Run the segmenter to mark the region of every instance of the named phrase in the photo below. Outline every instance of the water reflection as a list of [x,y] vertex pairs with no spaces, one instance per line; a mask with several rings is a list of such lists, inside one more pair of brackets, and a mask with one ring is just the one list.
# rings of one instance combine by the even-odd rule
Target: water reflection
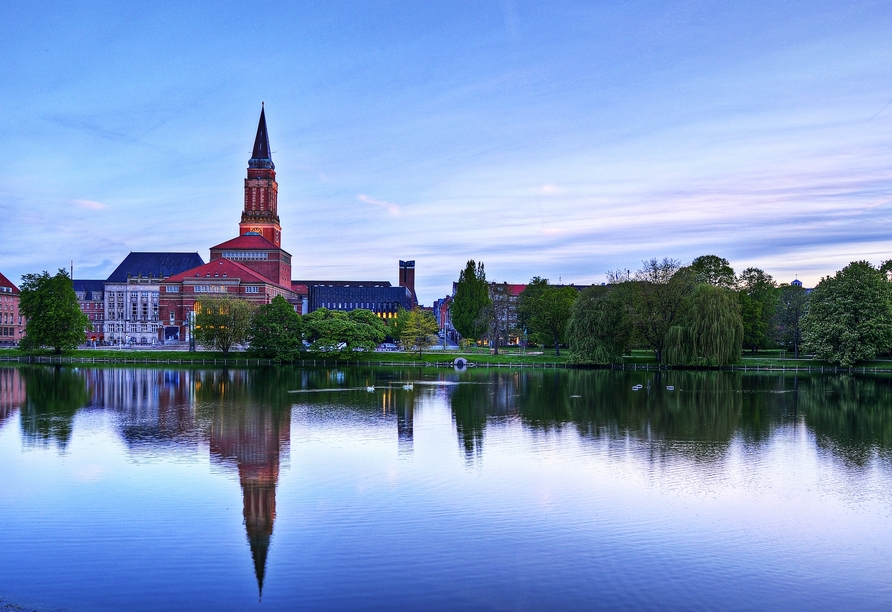
[[76,412],[87,405],[89,397],[85,380],[82,374],[76,370],[58,366],[48,367],[30,366],[19,369],[25,388],[25,401],[21,411],[21,425],[24,439],[27,443],[44,446],[54,442],[63,451],[71,439],[73,418]]
[[258,586],[258,592],[262,596],[266,565],[276,514],[276,488],[278,483],[280,462],[283,456],[287,456],[290,439],[290,404],[283,401],[280,386],[276,384],[277,370],[254,372],[224,370],[197,373],[195,383],[195,396],[202,417],[209,417],[209,442],[212,461],[234,468],[238,474],[243,497],[243,516]]
[[0,368],[0,428],[15,414],[24,403],[25,399],[25,390],[24,381],[18,368],[10,368]]
[[445,406],[450,411],[459,451],[468,462],[483,461],[487,430],[517,422],[531,432],[573,431],[582,442],[627,449],[630,445],[650,461],[664,463],[679,459],[706,464],[724,461],[736,442],[755,452],[768,443],[780,428],[800,424],[812,432],[817,445],[855,471],[864,468],[876,457],[892,459],[892,377],[795,375],[769,373],[558,371],[496,371],[438,372],[354,367],[302,369],[287,367],[239,370],[27,367],[0,368],[0,427],[19,411],[23,443],[30,445],[56,445],[63,453],[72,438],[76,412],[84,408],[112,413],[117,431],[132,453],[194,453],[207,446],[211,461],[237,475],[242,493],[245,531],[260,595],[276,521],[276,494],[281,466],[288,462],[293,407],[314,409],[336,427],[345,413],[392,429],[396,450],[405,457],[414,453],[416,414],[423,402]]

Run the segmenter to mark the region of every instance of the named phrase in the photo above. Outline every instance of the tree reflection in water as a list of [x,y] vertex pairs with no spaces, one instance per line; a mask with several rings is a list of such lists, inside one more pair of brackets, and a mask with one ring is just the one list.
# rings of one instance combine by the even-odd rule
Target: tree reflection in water
[[413,453],[416,403],[424,398],[448,403],[460,452],[467,462],[482,461],[487,427],[500,427],[515,421],[532,432],[575,431],[581,439],[626,452],[630,444],[651,461],[665,463],[678,459],[709,463],[723,461],[736,442],[746,451],[759,452],[782,426],[805,426],[813,433],[819,448],[841,459],[850,469],[861,470],[876,457],[892,460],[892,376],[832,376],[700,371],[622,372],[603,370],[523,371],[477,370],[464,373],[356,367],[300,369],[286,366],[241,370],[40,367],[0,368],[0,426],[19,410],[23,442],[30,444],[55,444],[63,451],[71,439],[75,413],[86,406],[114,413],[120,435],[133,453],[195,452],[207,442],[212,461],[238,474],[243,500],[243,517],[258,586],[261,595],[276,516],[276,492],[281,464],[289,455],[292,406],[315,412],[330,425],[358,418],[365,424],[391,426],[399,454]]
[[85,377],[76,369],[59,366],[28,366],[20,368],[25,388],[25,401],[21,413],[21,424],[24,440],[30,444],[47,445],[53,440],[62,451],[66,448],[72,436],[72,424],[75,413],[88,404],[89,400]]

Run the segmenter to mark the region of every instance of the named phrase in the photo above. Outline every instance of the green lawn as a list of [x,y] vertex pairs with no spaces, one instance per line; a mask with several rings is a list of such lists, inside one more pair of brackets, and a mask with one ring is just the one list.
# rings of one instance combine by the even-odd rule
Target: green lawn
[[[451,362],[460,356],[473,363],[484,364],[543,366],[550,367],[567,364],[567,351],[562,351],[560,356],[556,356],[553,349],[539,349],[523,351],[516,348],[500,349],[498,356],[491,353],[488,348],[474,348],[450,351],[426,351],[419,357],[418,352],[362,352],[350,354],[326,353],[307,353],[301,361],[319,363],[340,362],[382,363],[438,363]],[[220,352],[206,351],[115,349],[78,349],[63,353],[62,359],[87,359],[108,362],[146,363],[159,362],[208,364],[225,359]],[[804,358],[794,359],[789,352],[771,350],[754,353],[746,352],[735,367],[770,368],[824,368],[833,366],[822,360]],[[656,366],[653,350],[633,350],[630,355],[624,357],[623,364]],[[241,352],[232,352],[225,358],[228,363],[263,364],[269,360],[258,360]],[[871,368],[892,369],[892,360],[878,359],[857,364],[857,368]],[[5,356],[16,358],[29,356],[17,349],[0,349],[0,361]],[[56,358],[50,351],[30,355],[42,358]]]

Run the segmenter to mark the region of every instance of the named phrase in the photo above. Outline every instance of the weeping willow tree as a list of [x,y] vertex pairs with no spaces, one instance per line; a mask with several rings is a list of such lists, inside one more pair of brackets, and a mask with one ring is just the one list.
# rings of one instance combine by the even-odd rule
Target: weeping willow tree
[[631,329],[631,325],[624,300],[620,289],[607,290],[603,287],[592,287],[583,291],[573,305],[567,331],[569,346],[569,362],[576,364],[605,364],[621,362],[623,353],[628,346]]
[[712,366],[723,365],[735,362],[740,359],[743,337],[743,324],[738,300],[731,291],[703,283],[697,287],[690,299],[688,307],[678,324],[669,328],[666,337],[666,363],[672,365],[695,366]]

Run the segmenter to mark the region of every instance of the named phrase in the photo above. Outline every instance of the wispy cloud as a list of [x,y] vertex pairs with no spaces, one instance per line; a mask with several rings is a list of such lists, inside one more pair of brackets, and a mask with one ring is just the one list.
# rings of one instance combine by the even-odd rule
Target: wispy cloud
[[402,212],[399,205],[391,202],[375,199],[363,194],[358,194],[357,197],[358,200],[384,208],[393,216],[401,216]]
[[109,208],[108,206],[99,202],[87,200],[75,199],[71,201],[75,205],[81,208],[88,210],[97,211],[104,210]]

